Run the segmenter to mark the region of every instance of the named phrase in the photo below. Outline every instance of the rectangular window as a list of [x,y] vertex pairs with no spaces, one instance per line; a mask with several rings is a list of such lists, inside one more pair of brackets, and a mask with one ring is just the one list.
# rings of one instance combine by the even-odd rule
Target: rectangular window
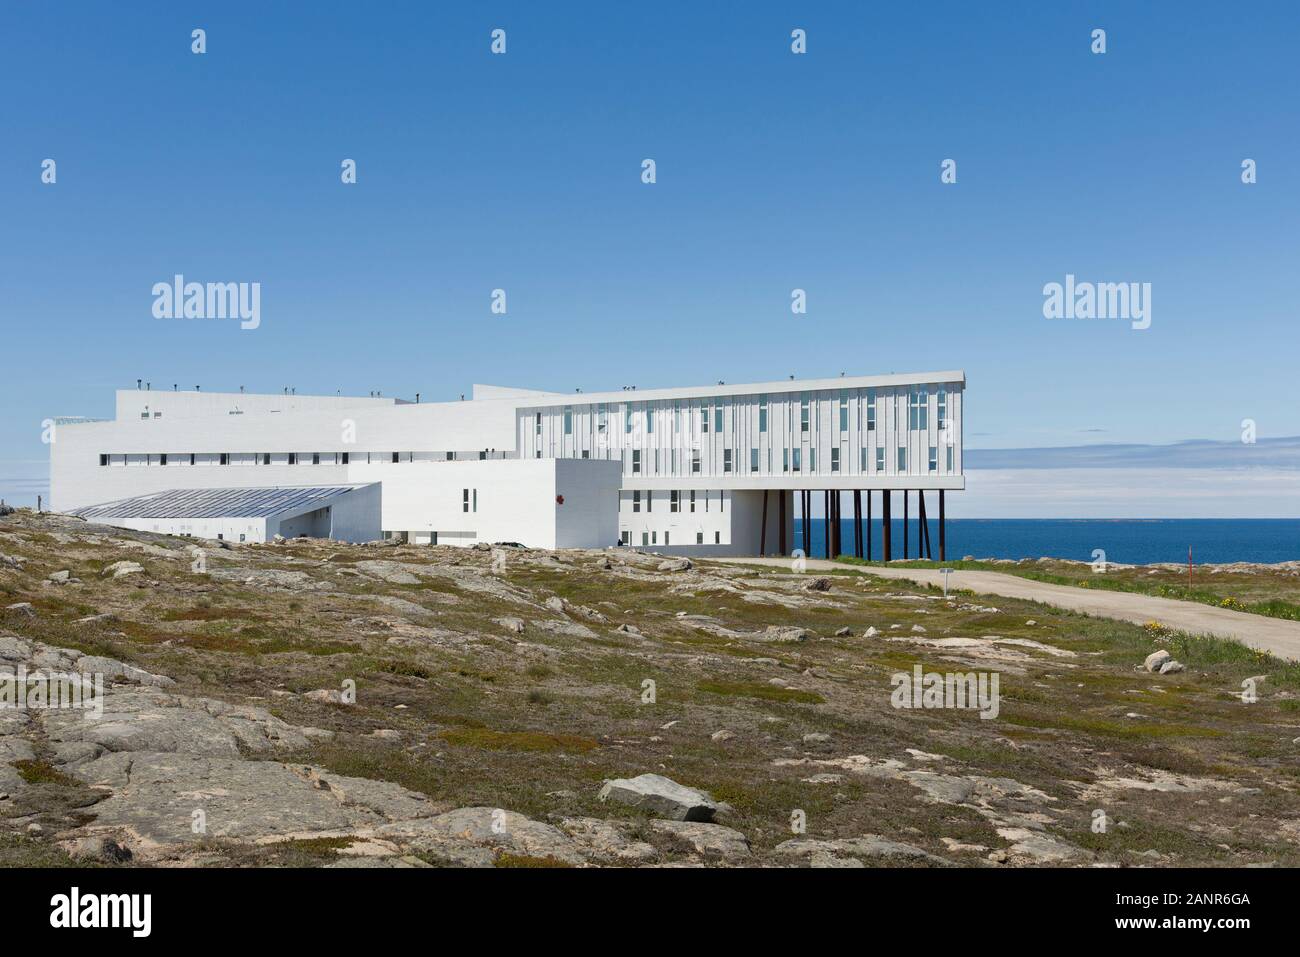
[[641,470],[641,451],[638,449],[632,451],[632,474],[639,474]]
[[670,544],[670,533],[667,531],[665,531],[665,539],[664,544],[666,546]]
[[189,464],[192,466],[196,464],[196,453],[190,453],[190,459]]
[[677,491],[670,491],[670,512],[680,512],[680,493]]
[[756,448],[751,448],[750,461],[750,465],[751,473],[757,473],[759,470],[759,450]]
[[947,406],[947,392],[946,387],[941,386],[938,390],[937,395],[937,425],[940,430],[944,429],[948,419]]
[[817,472],[817,459],[816,455],[817,451],[816,447],[810,448],[810,472]]
[[160,465],[166,466],[168,463],[167,461],[168,457],[166,453],[160,454]]
[[224,466],[229,464],[229,453],[219,453],[219,464]]
[[720,532],[716,531],[715,532],[715,544],[720,544]]
[[633,490],[633,512],[641,512],[641,494],[639,490]]
[[109,462],[109,454],[100,454],[99,458],[99,462],[100,466],[108,466]]
[[391,462],[396,465],[399,461],[399,452],[393,452],[391,456]]
[[312,453],[312,465],[320,465],[320,457],[319,453]]
[[875,390],[872,389],[867,392],[866,400],[867,404],[867,432],[875,431],[876,427],[876,399]]
[[868,452],[865,444],[861,449],[860,473],[866,474],[868,470]]
[[702,404],[700,408],[701,424],[701,432],[706,434],[709,430],[708,411],[708,406]]
[[647,513],[652,511],[653,497],[653,492],[647,489],[646,494],[646,509]]
[[542,431],[542,415],[540,411],[535,414],[535,434],[540,438]]
[[840,390],[839,399],[839,427],[841,432],[847,432],[849,427],[849,413],[848,394],[847,390]]
[[647,434],[652,434],[654,430],[654,411],[653,406],[648,405],[644,410],[645,430]]
[[720,434],[723,430],[723,407],[719,405],[714,408],[714,431]]
[[759,433],[766,433],[768,429],[768,398],[766,394],[760,395],[759,404]]
[[485,450],[478,452],[478,459],[481,461],[486,460],[487,456],[487,452]]
[[928,393],[924,387],[916,387],[911,390],[909,425],[912,430],[926,430],[928,426]]
[[649,544],[649,532],[642,532],[642,539],[641,543],[643,547],[648,546]]
[[450,451],[445,453],[445,461],[454,461],[454,457],[455,453]]
[[885,450],[883,446],[878,446],[876,450],[876,471],[882,474],[885,470]]
[[689,511],[693,514],[696,510],[696,492],[692,489],[689,494]]
[[836,473],[840,471],[840,449],[834,446],[831,450],[831,472]]
[[934,445],[929,447],[928,470],[931,474],[937,472],[937,449]]
[[572,407],[565,406],[563,415],[564,415],[563,421],[564,435],[572,435],[573,416]]
[[651,536],[651,544],[656,545],[658,544],[657,539],[657,529],[656,531],[652,531]]
[[783,449],[783,472],[790,472],[790,449]]
[[797,448],[793,450],[793,472],[801,472],[801,449]]
[[597,431],[602,434],[606,432],[607,424],[607,404],[601,403],[598,407]]
[[633,430],[633,409],[631,403],[625,403],[625,433],[630,434]]
[[692,474],[696,474],[700,473],[700,454],[698,450],[693,450],[692,455],[692,469],[691,467]]
[[733,450],[729,449],[724,449],[724,473],[731,473],[733,464],[732,457]]
[[477,513],[477,489],[472,489],[472,510]]
[[696,544],[703,544],[703,532],[696,532]]
[[907,470],[907,450],[904,446],[897,449],[897,471],[904,474]]
[[621,531],[621,539],[622,543],[626,546],[630,545],[630,531]]
[[464,513],[468,513],[470,510],[470,490],[467,488],[463,490],[463,498],[462,509]]
[[350,452],[342,452],[341,455],[341,464],[346,465],[350,463]]
[[946,469],[948,473],[952,473],[954,470],[954,449],[951,445],[946,448]]
[[803,393],[801,397],[800,415],[801,433],[808,433],[810,421],[810,402],[808,393]]

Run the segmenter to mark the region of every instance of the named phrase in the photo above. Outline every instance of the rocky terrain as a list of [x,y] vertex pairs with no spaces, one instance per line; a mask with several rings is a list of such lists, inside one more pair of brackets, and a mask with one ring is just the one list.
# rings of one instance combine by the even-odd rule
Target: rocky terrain
[[[0,672],[100,674],[105,688],[97,709],[0,709],[0,865],[171,866],[1110,866],[1300,864],[1300,670],[1228,643],[1077,616],[1032,604],[910,587],[850,569],[820,577],[777,569],[671,559],[624,550],[543,552],[516,548],[457,549],[306,541],[223,547],[20,511],[0,518]],[[892,675],[923,671],[997,674],[1001,698],[995,718],[968,709],[894,708]]]

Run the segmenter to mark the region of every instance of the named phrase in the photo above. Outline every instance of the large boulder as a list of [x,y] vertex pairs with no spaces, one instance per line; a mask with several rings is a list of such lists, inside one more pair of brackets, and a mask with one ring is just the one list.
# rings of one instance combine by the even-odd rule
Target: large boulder
[[1154,673],[1159,671],[1164,664],[1173,657],[1167,650],[1161,649],[1147,656],[1144,662],[1144,667],[1146,671]]
[[718,808],[716,802],[706,793],[684,786],[658,774],[644,774],[631,779],[615,779],[607,781],[598,795],[601,801],[613,800],[645,811],[655,816],[680,821],[710,822]]

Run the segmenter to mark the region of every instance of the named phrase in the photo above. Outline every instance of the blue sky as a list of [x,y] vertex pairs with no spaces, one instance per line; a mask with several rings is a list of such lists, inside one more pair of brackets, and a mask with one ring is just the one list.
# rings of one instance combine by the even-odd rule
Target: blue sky
[[[477,380],[567,391],[951,368],[968,372],[967,446],[991,448],[1235,438],[1249,416],[1263,438],[1300,435],[1300,404],[1294,400],[1300,85],[1300,9],[1293,4],[1097,3],[662,3],[8,4],[1,7],[0,312],[5,358],[0,395],[0,494],[21,498],[44,482],[40,421],[47,415],[111,415],[112,390],[145,378],[158,387],[349,392],[455,398]],[[150,287],[178,272],[193,280],[262,282],[261,328],[154,320]],[[1083,280],[1152,283],[1152,326],[1043,319],[1041,287],[1070,273]],[[489,313],[491,289],[507,290],[508,315]],[[790,314],[790,291],[807,289],[808,315]],[[489,32],[507,30],[507,55],[490,54]],[[358,161],[358,184],[340,184],[342,159]],[[1257,160],[1259,183],[1240,183],[1242,159]],[[792,55],[789,34],[807,29],[808,54]],[[189,52],[194,27],[207,29],[208,53]],[[958,183],[940,184],[940,162],[957,160]],[[40,162],[57,160],[58,184],[40,183]],[[1090,31],[1107,29],[1107,53],[1090,53]],[[642,185],[640,162],[655,158],[659,182]]]

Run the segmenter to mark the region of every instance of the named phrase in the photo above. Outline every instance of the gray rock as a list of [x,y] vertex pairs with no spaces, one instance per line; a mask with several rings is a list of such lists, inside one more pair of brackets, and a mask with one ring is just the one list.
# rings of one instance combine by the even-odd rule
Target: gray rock
[[846,626],[838,629],[834,632],[834,637],[849,637],[852,633],[852,629]]
[[[918,847],[869,834],[861,838],[826,840],[803,837],[785,841],[775,847],[773,852],[783,855],[812,857],[815,866],[844,866],[832,860],[842,856],[855,857],[902,857],[922,859],[936,864],[945,865],[949,862]],[[817,861],[817,855],[825,855],[824,859]]]
[[1171,660],[1172,656],[1167,650],[1161,649],[1147,656],[1144,662],[1144,668],[1149,672],[1157,672],[1165,662]]
[[653,845],[631,838],[628,833],[629,825],[624,822],[607,821],[595,818],[568,818],[561,821],[559,826],[588,854],[595,857],[634,862],[644,862],[656,860],[660,854]]
[[523,633],[525,629],[525,623],[522,619],[515,617],[500,617],[492,620],[496,623],[508,631],[515,633]]
[[421,851],[442,857],[459,866],[493,866],[497,853],[537,858],[550,858],[574,865],[584,864],[584,856],[572,837],[553,826],[535,821],[511,811],[486,807],[468,807],[425,818],[396,822],[376,829],[377,836],[401,841]]
[[879,630],[872,626],[867,629],[864,633],[863,637],[870,638],[878,636],[880,634]]
[[715,742],[722,743],[734,738],[735,734],[728,730],[722,729],[715,732],[711,735],[711,740]]
[[1180,662],[1176,660],[1170,659],[1161,664],[1159,671],[1160,674],[1169,674],[1181,672],[1185,670],[1185,666]]
[[100,861],[107,863],[124,863],[131,860],[133,855],[129,848],[106,836],[91,836],[78,841],[70,853],[75,858]]
[[51,573],[47,576],[47,580],[56,584],[61,584],[69,582],[71,575],[70,571],[66,570],[62,570]]
[[673,572],[686,571],[690,570],[694,567],[692,562],[686,558],[679,558],[662,562],[656,567],[660,571]]
[[643,774],[631,779],[613,779],[605,783],[598,796],[601,801],[611,800],[632,806],[655,816],[681,821],[711,822],[718,805],[704,792],[684,786],[658,774]]
[[120,578],[128,575],[140,573],[144,571],[143,566],[136,562],[124,560],[113,563],[103,569],[100,576],[105,577]]
[[832,581],[829,577],[819,576],[808,581],[802,586],[804,591],[826,592],[830,590],[832,585]]
[[28,602],[19,602],[6,606],[6,610],[15,614],[30,618],[36,618],[37,614],[32,604]]
[[691,845],[697,853],[729,860],[750,856],[750,847],[747,838],[740,831],[717,824],[677,820],[655,820],[650,822],[650,827],[656,832],[666,834]]

